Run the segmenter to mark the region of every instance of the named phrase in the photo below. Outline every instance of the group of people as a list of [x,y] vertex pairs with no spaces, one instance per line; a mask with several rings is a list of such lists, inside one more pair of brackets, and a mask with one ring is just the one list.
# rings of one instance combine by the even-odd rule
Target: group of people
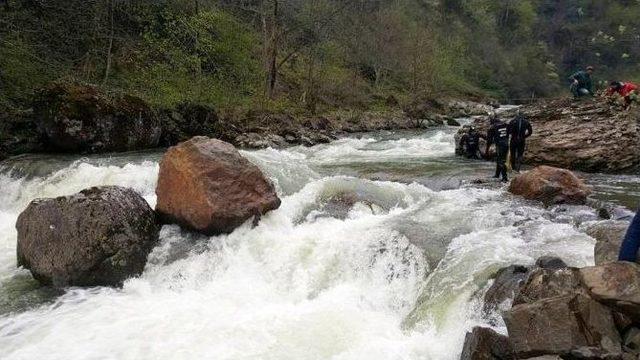
[[[579,71],[570,76],[569,80],[571,81],[570,90],[575,100],[579,98],[596,96],[592,76],[595,70],[593,66],[588,66],[585,70]],[[604,95],[609,98],[613,98],[613,96],[618,96],[623,99],[625,107],[627,108],[634,102],[639,101],[638,86],[631,82],[624,82],[616,80],[609,83],[609,86]]]
[[460,144],[464,154],[467,158],[474,159],[480,159],[483,157],[480,151],[480,139],[486,140],[485,156],[488,157],[491,146],[495,144],[496,150],[496,169],[494,178],[500,179],[504,182],[508,182],[508,158],[510,154],[510,163],[511,167],[514,171],[519,172],[524,158],[524,154],[526,146],[526,139],[532,135],[533,129],[529,121],[520,112],[508,123],[504,122],[495,114],[490,115],[490,127],[485,136],[481,134],[472,126],[466,134],[461,137]]

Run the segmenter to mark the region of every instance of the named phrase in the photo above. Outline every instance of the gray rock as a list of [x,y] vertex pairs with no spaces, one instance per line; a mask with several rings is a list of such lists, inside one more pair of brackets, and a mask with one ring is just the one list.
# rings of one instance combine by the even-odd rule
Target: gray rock
[[586,296],[579,294],[561,296],[542,300],[529,304],[523,304],[515,306],[509,311],[505,313],[504,319],[509,333],[509,339],[518,358],[525,358],[543,355],[569,355],[572,351],[585,347],[591,347],[599,349],[605,353],[620,354],[621,350],[620,338],[615,326],[610,310],[601,304]]
[[620,248],[621,245],[629,225],[629,223],[625,221],[602,221],[590,226],[586,228],[586,233],[597,240],[594,251],[596,265],[606,264],[605,263],[617,261]]
[[547,269],[561,269],[566,268],[568,267],[566,263],[561,259],[557,257],[549,256],[543,256],[536,260],[535,266],[540,268]]
[[460,357],[461,360],[506,360],[515,359],[513,351],[506,336],[498,334],[490,328],[476,327],[471,331],[466,334],[463,351]]
[[530,269],[528,267],[516,265],[512,265],[498,271],[496,275],[493,283],[486,293],[484,299],[483,312],[489,313],[499,309],[499,306],[505,302],[513,300],[520,287],[524,282]]
[[514,305],[529,303],[533,303],[539,300],[546,299],[558,296],[569,295],[579,293],[587,295],[586,289],[582,286],[578,269],[572,268],[550,269],[539,268],[532,271],[528,276],[525,282],[520,288],[514,299]]
[[144,199],[133,190],[114,186],[107,186],[88,189],[72,196],[35,200],[20,214],[16,226],[18,233],[18,245],[17,249],[18,265],[29,269],[35,278],[41,282],[59,287],[68,286],[117,286],[129,277],[141,274],[146,263],[147,256],[158,239],[159,230],[154,213]]

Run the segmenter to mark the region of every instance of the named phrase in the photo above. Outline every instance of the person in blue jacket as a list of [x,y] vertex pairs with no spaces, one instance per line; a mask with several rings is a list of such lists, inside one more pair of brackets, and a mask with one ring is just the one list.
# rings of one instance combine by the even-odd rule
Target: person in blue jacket
[[634,217],[623,241],[619,254],[618,261],[624,261],[635,262],[637,259],[637,254],[640,247],[640,209]]

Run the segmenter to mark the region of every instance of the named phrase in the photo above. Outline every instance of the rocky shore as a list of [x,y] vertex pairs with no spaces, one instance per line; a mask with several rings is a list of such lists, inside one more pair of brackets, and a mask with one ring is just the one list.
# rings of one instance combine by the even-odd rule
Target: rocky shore
[[[625,110],[602,99],[591,99],[580,101],[573,101],[568,98],[550,101],[544,101],[525,106],[520,109],[533,126],[533,135],[528,139],[524,162],[529,165],[547,165],[574,170],[597,173],[627,173],[636,171],[640,165],[640,115],[637,106]],[[481,133],[485,134],[489,126],[488,119],[484,117],[475,120],[474,124]],[[515,114],[516,110],[502,115],[502,120],[509,121]]]
[[337,111],[320,116],[280,113],[265,111],[250,111],[240,114],[226,113],[222,114],[209,106],[191,103],[182,103],[171,109],[154,108],[139,98],[126,94],[103,92],[94,86],[76,83],[55,83],[37,92],[32,103],[25,106],[26,110],[0,114],[0,159],[13,155],[40,152],[92,153],[128,151],[171,146],[195,136],[206,136],[219,139],[244,148],[281,147],[291,145],[311,145],[329,142],[346,133],[386,130],[422,128],[441,124],[458,125],[453,118],[457,117],[486,114],[493,109],[492,105],[448,99],[424,101],[400,107],[395,99],[387,111],[365,111],[349,110]]

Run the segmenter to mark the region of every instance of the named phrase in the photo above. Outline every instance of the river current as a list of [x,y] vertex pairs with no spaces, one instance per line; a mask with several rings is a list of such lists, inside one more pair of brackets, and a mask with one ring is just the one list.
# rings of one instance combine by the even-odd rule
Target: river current
[[[390,132],[353,136],[315,147],[242,151],[275,182],[283,205],[263,218],[258,227],[242,226],[231,234],[211,238],[183,232],[177,226],[165,226],[142,276],[127,281],[123,288],[72,288],[61,291],[40,287],[26,270],[16,268],[16,217],[33,198],[66,195],[91,186],[111,184],[132,187],[153,206],[156,200],[154,192],[161,153],[152,152],[86,157],[23,156],[0,164],[0,359],[458,359],[466,331],[477,325],[490,325],[500,332],[506,332],[499,316],[481,316],[482,294],[495,270],[510,264],[531,264],[541,255],[558,255],[574,266],[592,265],[594,240],[581,231],[588,222],[598,220],[592,208],[563,206],[546,209],[508,194],[502,185],[473,185],[472,179],[492,176],[493,164],[460,160],[453,155],[455,128],[443,127],[421,132]],[[589,176],[598,198],[626,208],[627,216],[640,197],[637,191],[638,176]]]

